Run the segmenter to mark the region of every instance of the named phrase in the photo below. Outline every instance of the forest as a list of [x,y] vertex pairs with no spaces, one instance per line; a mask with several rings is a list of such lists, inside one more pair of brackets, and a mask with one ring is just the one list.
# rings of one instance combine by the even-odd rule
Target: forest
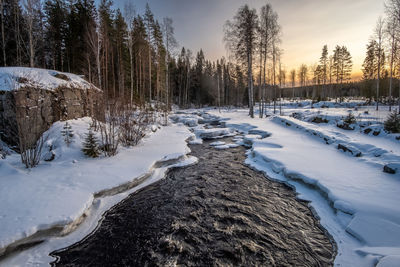
[[183,107],[210,105],[219,106],[254,106],[256,100],[262,109],[266,102],[275,102],[282,98],[311,98],[316,101],[347,96],[366,97],[370,102],[377,98],[380,102],[391,102],[398,94],[398,78],[400,74],[399,24],[400,18],[396,1],[388,1],[386,9],[386,17],[379,19],[368,44],[362,71],[362,79],[358,81],[352,79],[353,64],[350,52],[345,45],[337,45],[330,54],[327,44],[323,46],[320,59],[312,65],[301,64],[297,69],[286,69],[281,59],[284,52],[281,46],[282,29],[278,22],[279,17],[270,4],[265,5],[258,11],[246,5],[242,6],[231,20],[224,24],[224,41],[230,56],[211,62],[202,50],[193,52],[188,48],[180,47],[174,36],[173,20],[167,17],[159,21],[147,3],[144,14],[138,14],[132,2],[126,1],[123,11],[113,8],[112,0],[102,0],[96,8],[95,0],[78,0],[74,1],[58,0],[0,0],[1,17],[0,66],[24,66],[51,69],[78,74],[104,91],[107,99],[122,99],[130,104],[156,101],[169,107],[173,104]]

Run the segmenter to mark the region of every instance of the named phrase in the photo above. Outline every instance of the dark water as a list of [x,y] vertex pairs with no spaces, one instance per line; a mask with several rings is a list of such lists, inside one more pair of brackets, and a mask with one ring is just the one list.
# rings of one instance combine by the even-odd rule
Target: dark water
[[334,258],[334,247],[319,226],[306,203],[296,200],[294,191],[283,184],[266,179],[261,173],[252,170],[244,165],[245,150],[241,147],[218,151],[210,147],[208,141],[203,144],[191,146],[192,154],[199,158],[199,164],[170,171],[166,178],[131,195],[106,213],[100,226],[90,235],[82,241],[66,249],[51,254],[58,257],[57,266],[169,266],[174,265],[197,266],[331,266]]

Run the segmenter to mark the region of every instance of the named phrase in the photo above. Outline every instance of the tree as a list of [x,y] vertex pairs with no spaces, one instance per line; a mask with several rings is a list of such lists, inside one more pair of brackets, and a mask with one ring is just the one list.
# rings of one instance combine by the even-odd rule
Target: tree
[[166,84],[162,82],[162,80],[165,76],[165,74],[163,75],[166,66],[165,64],[166,50],[163,43],[163,36],[160,24],[159,24],[157,20],[153,25],[153,36],[156,58],[155,56],[156,70],[156,83],[157,99],[159,103],[161,99],[161,94],[162,84]]
[[[308,67],[304,64],[303,63],[300,67],[297,76],[298,74],[298,77],[300,84],[301,87],[305,87],[306,85],[308,74]],[[308,95],[307,96],[308,98]]]
[[[262,6],[260,12],[259,32],[260,54],[260,73],[262,65],[263,76],[262,89],[262,112],[259,113],[261,117],[264,112],[266,84],[266,79],[267,59],[276,51],[274,49],[279,41],[280,27],[278,23],[278,16],[276,12],[274,12],[270,4],[265,4],[267,5]],[[260,75],[260,84],[261,82],[261,73]]]
[[117,63],[118,83],[118,96],[122,99],[125,95],[125,58],[127,46],[126,47],[127,31],[127,26],[121,12],[117,9],[115,18],[114,23],[114,37],[116,45],[117,55]]
[[365,56],[364,62],[362,66],[363,78],[365,80],[369,80],[374,79],[376,78],[377,70],[377,66],[376,57],[377,53],[376,52],[377,46],[377,42],[374,40],[370,40],[370,41],[367,45],[366,58]]
[[376,96],[376,110],[378,110],[378,109],[379,103],[378,105],[379,99],[380,80],[381,70],[383,61],[382,52],[383,54],[383,49],[384,27],[384,20],[380,17],[377,22],[375,30],[374,36],[377,40],[377,51],[376,49],[377,57],[377,75]]
[[392,96],[393,80],[393,76],[394,66],[396,58],[396,54],[398,53],[398,43],[399,33],[398,35],[399,29],[399,21],[393,16],[391,16],[391,13],[386,10],[386,12],[388,15],[388,22],[386,25],[386,30],[385,28],[386,35],[388,38],[388,44],[390,55],[390,69],[389,90],[389,111],[391,111],[392,105]]
[[326,97],[326,88],[325,88],[327,81],[328,63],[328,48],[325,44],[322,50],[322,54],[319,63],[319,79],[324,86],[324,94]]
[[295,96],[294,87],[295,89],[296,75],[296,70],[294,69],[293,68],[290,72],[290,77],[292,89],[292,96],[293,100]]
[[45,4],[44,8],[46,20],[46,38],[50,55],[51,60],[50,64],[54,70],[63,70],[63,65],[65,42],[65,38],[67,27],[66,16],[67,12],[65,3],[61,0],[47,0]]
[[135,9],[131,1],[127,1],[125,4],[124,9],[124,17],[127,24],[127,32],[128,38],[127,36],[128,46],[129,55],[130,77],[130,101],[131,107],[133,102],[134,84],[134,62],[133,64],[134,57],[133,52],[134,54],[134,48],[133,46],[134,44],[133,29],[135,13]]
[[[385,12],[387,16],[389,21],[391,21],[392,26],[390,27],[396,28],[396,32],[398,33],[399,32],[400,22],[400,1],[398,0],[386,0],[385,3]],[[399,105],[398,111],[400,114],[400,88],[399,86],[399,90],[398,107]],[[390,50],[393,51],[393,45]],[[397,37],[395,42],[397,43]],[[391,63],[392,65],[392,60]]]
[[243,63],[247,62],[248,82],[249,108],[249,114],[253,119],[254,113],[253,106],[254,108],[253,79],[253,75],[252,70],[253,64],[252,60],[254,51],[256,46],[256,32],[258,24],[258,18],[255,9],[250,9],[248,5],[243,5],[238,11],[232,21],[227,21],[225,25],[225,41],[229,50],[235,54],[236,59]]
[[166,64],[166,102],[167,108],[169,111],[170,105],[170,100],[169,102],[170,94],[170,84],[169,69],[170,55],[173,49],[177,46],[177,42],[174,36],[174,29],[172,25],[173,21],[171,18],[166,17],[163,21],[164,37],[165,40],[166,56],[165,60]]
[[84,141],[83,144],[82,152],[87,156],[93,158],[97,158],[100,154],[99,146],[98,144],[98,140],[91,129],[89,129],[88,133],[87,133]]
[[389,113],[388,118],[385,120],[384,125],[384,129],[389,132],[394,133],[399,133],[400,131],[400,115],[396,113],[398,112],[396,111]]
[[64,136],[64,140],[68,147],[72,142],[73,134],[73,132],[72,127],[67,121],[63,127],[63,128],[62,132],[61,130],[62,136]]
[[3,0],[0,0],[0,9],[1,15],[0,13],[1,25],[1,30],[2,46],[3,58],[3,62],[4,66],[7,66],[6,53],[6,47],[5,34],[4,23],[5,25],[4,18],[4,9]]
[[152,51],[151,45],[152,41],[152,31],[154,28],[153,26],[154,22],[154,18],[153,14],[150,9],[150,8],[147,2],[146,5],[146,9],[144,17],[144,21],[145,21],[147,32],[148,52],[148,58],[149,84],[149,99],[151,102],[152,96],[152,59],[151,55]]
[[24,5],[26,12],[25,17],[26,17],[29,45],[28,44],[29,50],[29,67],[35,67],[35,63],[36,49],[38,44],[39,36],[40,30],[39,32],[41,13],[41,5],[40,0],[24,0]]
[[337,84],[341,84],[345,81],[349,81],[351,77],[352,65],[352,58],[350,54],[350,53],[345,46],[339,47],[341,46],[336,46],[333,56],[333,67],[332,65],[333,70],[332,75],[337,77],[336,78],[336,82]]

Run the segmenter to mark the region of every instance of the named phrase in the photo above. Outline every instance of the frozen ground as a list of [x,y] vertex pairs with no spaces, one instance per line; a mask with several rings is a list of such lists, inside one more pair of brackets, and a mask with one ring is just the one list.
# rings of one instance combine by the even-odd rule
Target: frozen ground
[[[64,235],[74,230],[84,218],[93,214],[97,215],[124,196],[129,188],[134,188],[142,182],[148,183],[160,179],[167,168],[175,164],[192,164],[196,159],[185,157],[189,150],[185,140],[192,135],[182,124],[163,127],[155,132],[149,131],[147,136],[137,146],[130,148],[121,148],[116,156],[109,158],[102,157],[95,159],[86,158],[81,151],[82,143],[91,120],[87,118],[69,121],[74,133],[73,143],[68,147],[60,134],[65,122],[56,122],[45,135],[49,136],[45,148],[51,146],[56,158],[50,162],[42,162],[35,168],[28,170],[23,167],[17,154],[12,154],[0,160],[0,254],[11,248],[23,243],[29,243],[44,240],[49,236],[57,236]],[[33,265],[43,264],[41,257],[46,257],[50,250],[45,253],[33,253],[25,252],[21,253],[20,264],[27,260]],[[90,224],[86,228],[94,226]],[[95,219],[94,225],[98,224]]]
[[[361,107],[357,101],[344,104],[326,103],[330,108],[313,107],[304,103],[300,105],[288,104],[282,108],[284,116],[272,116],[263,119],[257,118],[252,119],[248,117],[248,110],[225,110],[220,113],[214,109],[207,109],[208,116],[222,118],[225,127],[239,131],[244,135],[235,137],[235,141],[250,148],[246,163],[264,172],[272,178],[283,181],[294,186],[302,199],[309,200],[322,224],[334,238],[338,246],[338,253],[334,265],[342,266],[400,266],[400,176],[398,168],[400,161],[400,141],[396,139],[399,135],[384,133],[382,123],[388,112],[386,107],[381,107],[381,111],[375,112],[373,107]],[[353,130],[344,130],[336,126],[351,110],[358,118]],[[326,123],[313,123],[311,118],[318,115],[328,119]],[[397,173],[391,174],[382,171],[387,164]],[[364,130],[372,125],[377,134],[365,133]],[[197,112],[192,110],[187,112],[185,120],[190,120],[190,113]],[[297,119],[291,116],[294,112],[298,113]],[[195,125],[194,131],[200,127]],[[273,113],[270,108],[267,113]]]

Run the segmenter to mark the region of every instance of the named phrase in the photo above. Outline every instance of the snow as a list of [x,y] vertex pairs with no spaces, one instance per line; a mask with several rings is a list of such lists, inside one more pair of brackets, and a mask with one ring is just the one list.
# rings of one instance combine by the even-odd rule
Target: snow
[[226,137],[233,136],[235,135],[234,130],[233,130],[229,128],[213,128],[209,129],[195,129],[195,133],[197,137],[204,139],[213,139]]
[[129,185],[133,181],[140,178],[144,178],[155,173],[160,173],[160,169],[166,170],[165,164],[176,166],[195,163],[197,159],[184,156],[191,151],[185,141],[191,134],[187,128],[177,125],[164,126],[156,132],[149,130],[147,135],[137,146],[130,148],[120,148],[117,155],[109,158],[103,157],[92,159],[85,157],[81,151],[81,145],[91,121],[90,117],[68,121],[74,133],[73,141],[68,147],[64,142],[61,132],[65,122],[57,122],[44,134],[49,136],[44,149],[48,150],[50,146],[57,157],[51,162],[42,162],[35,168],[28,170],[23,167],[18,154],[14,153],[0,161],[0,255],[11,244],[30,237],[39,231],[51,229],[59,225],[66,231],[103,196],[114,195],[113,190]]
[[[351,131],[337,128],[335,123],[318,124],[285,116],[272,116],[263,119],[257,118],[252,119],[248,117],[248,110],[233,110],[220,113],[213,110],[206,110],[211,114],[223,118],[227,127],[244,133],[243,143],[250,148],[246,163],[264,172],[270,177],[293,185],[301,198],[311,201],[311,205],[315,210],[323,225],[334,238],[338,246],[338,254],[335,260],[335,265],[350,266],[373,266],[381,260],[400,265],[399,257],[400,251],[400,173],[390,174],[383,172],[383,165],[400,166],[400,143],[393,136],[384,132],[381,125],[382,134],[376,136],[363,134],[361,127],[357,123],[358,130]],[[326,117],[338,119],[348,112],[341,107],[326,109]],[[291,107],[283,110],[286,115],[295,112],[302,114],[311,113],[315,110],[302,106],[301,110]],[[353,154],[338,149],[339,144],[353,150]],[[268,132],[270,136],[265,138],[254,131]],[[367,123],[376,120],[372,117],[363,121]],[[373,113],[373,107],[369,107],[369,114]],[[357,151],[362,153],[356,158]],[[237,143],[242,141],[236,137]]]
[[[219,110],[212,109],[181,111],[171,117],[177,124],[162,128],[149,134],[137,147],[121,149],[118,155],[112,158],[86,159],[80,151],[80,146],[90,122],[88,118],[69,121],[74,131],[74,141],[68,148],[60,135],[63,123],[57,123],[50,129],[46,149],[51,146],[56,156],[53,162],[44,162],[30,171],[23,168],[16,154],[8,155],[5,160],[0,160],[0,248],[33,234],[42,229],[48,229],[56,225],[69,225],[83,214],[90,214],[87,220],[74,232],[64,237],[53,238],[14,257],[6,258],[5,265],[22,266],[29,260],[30,265],[46,265],[51,259],[46,253],[77,241],[94,229],[103,212],[132,192],[162,178],[168,166],[156,162],[166,163],[174,162],[174,166],[182,166],[195,163],[197,159],[185,156],[189,151],[185,139],[191,144],[201,144],[203,139],[215,139],[232,136],[232,143],[217,141],[210,143],[215,149],[226,149],[240,145],[248,147],[246,164],[263,172],[270,178],[286,183],[295,188],[299,199],[310,201],[312,211],[337,244],[338,253],[335,259],[335,266],[400,266],[400,146],[399,135],[386,133],[383,129],[383,120],[388,113],[387,106],[376,112],[372,106],[360,106],[364,102],[355,100],[342,103],[328,102],[312,104],[306,101],[284,103],[283,116],[272,116],[261,119],[256,115],[254,119],[248,118],[248,110]],[[129,190],[118,194],[108,194],[98,197],[99,193],[118,187],[146,175],[150,175],[144,182]],[[349,112],[349,108],[358,119],[353,130],[344,130],[336,126]],[[326,123],[311,122],[316,115],[326,119]],[[395,174],[383,173],[384,166],[397,170]],[[364,133],[368,127],[380,134]],[[214,124],[217,128],[210,128],[203,123]]]
[[210,143],[210,146],[218,146],[225,145],[225,142],[221,141],[218,141]]
[[45,69],[36,68],[18,67],[0,67],[0,90],[4,91],[8,91],[17,90],[26,86],[37,87],[41,89],[50,90],[54,90],[60,87],[70,88],[85,89],[90,89],[101,90],[96,87],[79,76],[74,74],[68,73]]

